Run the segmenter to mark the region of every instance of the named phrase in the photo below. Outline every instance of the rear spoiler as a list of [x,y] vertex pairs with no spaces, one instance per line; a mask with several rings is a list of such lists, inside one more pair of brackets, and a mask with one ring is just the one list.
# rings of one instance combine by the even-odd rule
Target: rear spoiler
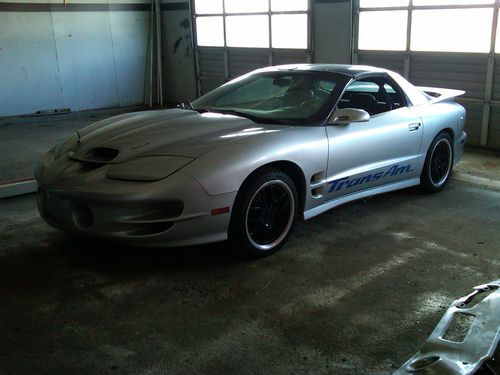
[[424,87],[418,86],[417,89],[421,91],[430,97],[429,103],[436,103],[451,99],[462,95],[466,92],[461,90],[429,87]]

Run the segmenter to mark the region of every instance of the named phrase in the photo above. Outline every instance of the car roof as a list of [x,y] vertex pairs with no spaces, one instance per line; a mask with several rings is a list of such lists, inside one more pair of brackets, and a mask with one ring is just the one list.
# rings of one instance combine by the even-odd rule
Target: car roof
[[359,65],[337,64],[288,64],[286,65],[282,65],[274,66],[262,69],[264,71],[280,71],[284,70],[297,71],[306,71],[327,72],[343,74],[355,78],[361,78],[375,73],[382,74],[392,73],[391,71],[384,69],[371,66]]

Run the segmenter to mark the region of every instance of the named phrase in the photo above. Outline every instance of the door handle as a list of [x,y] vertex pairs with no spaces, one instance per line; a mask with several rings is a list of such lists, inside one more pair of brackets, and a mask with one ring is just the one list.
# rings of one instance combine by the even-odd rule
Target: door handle
[[409,124],[409,131],[415,131],[419,130],[419,129],[421,125],[421,123],[411,123],[413,124]]

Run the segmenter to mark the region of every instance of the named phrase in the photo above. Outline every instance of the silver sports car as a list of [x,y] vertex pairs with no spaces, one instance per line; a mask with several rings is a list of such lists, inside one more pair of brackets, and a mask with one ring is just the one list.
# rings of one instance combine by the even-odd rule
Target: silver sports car
[[430,192],[440,191],[446,183],[454,164],[462,157],[466,135],[464,131],[465,109],[452,100],[464,91],[415,87],[395,72],[366,66],[304,64],[271,67],[257,70],[229,82],[194,101],[174,109],[131,113],[99,121],[75,133],[49,151],[41,160],[35,171],[39,187],[39,212],[48,223],[63,230],[109,238],[119,242],[144,246],[177,246],[199,244],[230,239],[255,256],[271,254],[287,241],[296,220],[311,218],[325,211],[352,200],[417,185]]

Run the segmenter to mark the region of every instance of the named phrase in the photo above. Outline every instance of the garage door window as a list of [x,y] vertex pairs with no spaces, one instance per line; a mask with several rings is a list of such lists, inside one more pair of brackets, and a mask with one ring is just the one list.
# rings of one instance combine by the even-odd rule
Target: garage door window
[[223,17],[219,16],[211,17],[201,17],[197,18],[196,23],[198,34],[198,45],[203,46],[216,46],[220,47],[224,46],[224,36],[223,21]]
[[217,0],[213,1],[207,0],[195,0],[196,34],[198,46],[217,47],[277,48],[290,49],[308,49],[308,0],[302,0]]
[[445,5],[474,5],[489,4],[493,4],[495,0],[413,0],[413,4],[417,6],[424,6]]
[[379,11],[361,12],[359,16],[359,31],[358,48],[362,50],[377,50],[400,51],[405,50],[406,46],[406,36],[408,12],[399,10],[391,11]]
[[[494,10],[499,4],[493,0],[412,0],[411,7],[409,0],[360,0],[360,10],[358,20],[358,33],[357,38],[358,50],[413,51],[486,53],[490,52]],[[407,30],[410,23],[412,30]]]
[[225,18],[226,22],[226,43],[228,47],[244,47],[269,48],[269,38],[268,17],[260,15],[244,15],[242,16],[228,16]]
[[363,8],[370,8],[393,7],[408,6],[409,4],[409,0],[360,0],[360,7]]
[[[429,10],[415,10],[413,13],[411,39],[411,50],[416,51],[471,52],[480,52],[487,53],[490,49],[490,42],[493,12],[493,8],[485,8],[483,9],[461,9]],[[440,28],[429,27],[429,25],[440,25]]]

